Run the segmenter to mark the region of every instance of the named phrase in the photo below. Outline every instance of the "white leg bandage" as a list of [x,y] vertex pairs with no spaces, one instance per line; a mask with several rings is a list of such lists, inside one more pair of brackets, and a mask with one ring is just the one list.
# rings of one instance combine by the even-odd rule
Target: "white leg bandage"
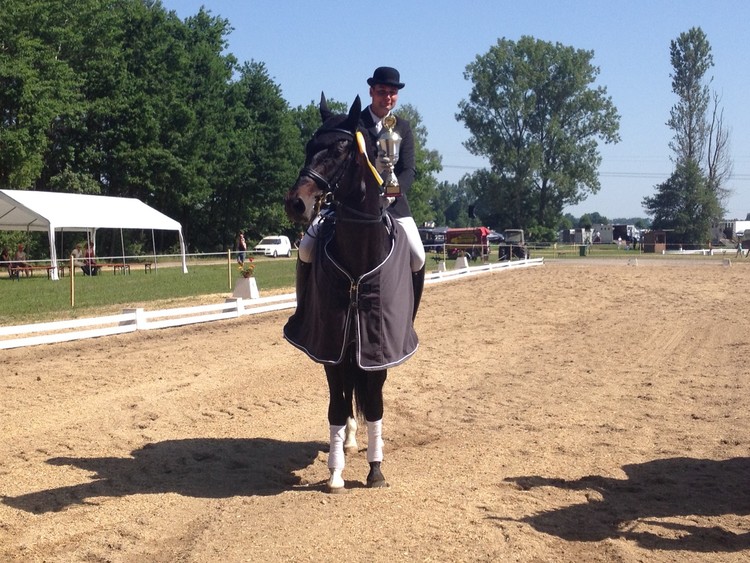
[[368,442],[367,453],[367,462],[379,462],[383,460],[383,446],[384,444],[382,438],[382,419],[377,421],[367,421]]
[[328,463],[328,469],[344,470],[345,465],[344,447],[343,447],[345,435],[345,425],[330,425],[330,441]]

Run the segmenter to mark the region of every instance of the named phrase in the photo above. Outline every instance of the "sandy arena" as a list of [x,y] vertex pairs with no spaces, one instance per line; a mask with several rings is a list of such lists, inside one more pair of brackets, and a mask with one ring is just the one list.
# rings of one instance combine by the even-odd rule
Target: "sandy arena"
[[367,466],[364,450],[346,460],[347,495],[328,495],[322,491],[327,475],[327,390],[322,369],[281,339],[281,329],[290,311],[206,324],[3,352],[0,458],[0,562],[191,562],[280,561],[663,562],[750,561],[750,330],[747,297],[750,263],[651,260],[604,262],[584,259],[550,262],[540,267],[495,273],[427,287],[417,322],[421,345],[413,360],[390,372],[385,388],[385,474],[392,486],[382,491],[364,488]]

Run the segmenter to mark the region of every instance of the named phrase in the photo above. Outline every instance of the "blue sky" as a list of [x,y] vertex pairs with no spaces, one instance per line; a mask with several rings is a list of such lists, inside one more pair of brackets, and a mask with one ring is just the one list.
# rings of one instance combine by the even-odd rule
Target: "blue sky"
[[725,120],[731,132],[731,151],[734,167],[727,217],[742,219],[750,212],[750,111],[746,98],[750,95],[750,2],[739,0],[528,1],[474,0],[465,3],[445,0],[388,2],[272,0],[162,0],[163,5],[184,20],[204,6],[212,15],[227,18],[234,29],[228,39],[228,50],[241,61],[262,61],[292,107],[319,100],[320,91],[339,101],[352,101],[357,94],[369,101],[366,79],[380,65],[397,67],[406,85],[398,101],[416,106],[428,131],[428,148],[441,153],[444,169],[438,179],[453,182],[486,163],[462,147],[469,133],[455,118],[460,100],[467,98],[472,85],[462,77],[467,64],[488,51],[501,37],[516,41],[523,35],[595,52],[593,62],[601,71],[596,85],[605,86],[621,116],[619,144],[599,146],[603,159],[600,169],[601,190],[581,204],[565,209],[576,216],[595,211],[609,217],[646,217],[640,202],[673,172],[669,142],[673,135],[665,124],[677,99],[671,91],[669,42],[695,25],[702,28],[711,44],[715,65],[709,73],[713,78],[712,88],[721,94]]

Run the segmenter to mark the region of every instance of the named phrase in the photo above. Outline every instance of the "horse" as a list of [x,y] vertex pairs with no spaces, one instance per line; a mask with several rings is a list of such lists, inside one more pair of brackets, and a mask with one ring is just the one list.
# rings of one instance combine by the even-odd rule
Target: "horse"
[[297,307],[284,328],[284,337],[313,360],[324,365],[329,391],[328,417],[330,433],[327,491],[333,493],[344,492],[345,452],[356,451],[356,421],[352,401],[354,396],[357,416],[367,424],[367,459],[370,465],[365,484],[371,488],[388,487],[381,468],[383,457],[382,421],[383,415],[383,389],[388,369],[406,361],[418,348],[418,340],[413,327],[414,299],[408,247],[404,233],[386,211],[388,202],[382,195],[382,181],[367,155],[372,146],[359,129],[361,102],[357,95],[347,114],[332,115],[321,95],[320,113],[323,123],[306,145],[305,163],[296,181],[285,197],[285,212],[294,223],[314,223],[305,236],[314,238],[314,257],[309,264],[298,259],[296,284]]

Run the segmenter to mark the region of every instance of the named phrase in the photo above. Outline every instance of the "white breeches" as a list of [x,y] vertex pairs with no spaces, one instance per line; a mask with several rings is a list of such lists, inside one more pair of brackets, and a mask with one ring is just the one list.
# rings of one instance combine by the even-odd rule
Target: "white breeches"
[[[418,272],[425,264],[425,252],[419,232],[413,217],[405,217],[403,218],[393,218],[398,222],[406,236],[410,247],[410,264],[412,272]],[[315,241],[319,228],[321,218],[320,214],[311,224],[301,242],[298,251],[299,258],[302,262],[309,263],[313,261],[316,246]]]

